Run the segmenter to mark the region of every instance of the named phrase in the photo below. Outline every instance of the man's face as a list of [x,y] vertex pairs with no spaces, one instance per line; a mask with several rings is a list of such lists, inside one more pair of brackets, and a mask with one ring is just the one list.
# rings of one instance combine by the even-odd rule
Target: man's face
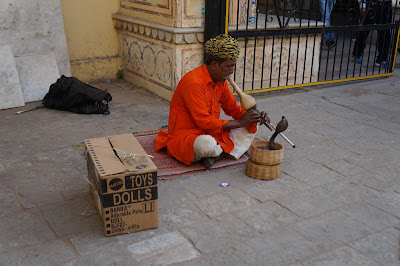
[[211,66],[213,71],[212,76],[214,80],[220,82],[224,82],[234,71],[234,69],[236,65],[236,60],[231,60],[229,59],[220,64],[218,62],[214,61],[212,62],[212,66]]

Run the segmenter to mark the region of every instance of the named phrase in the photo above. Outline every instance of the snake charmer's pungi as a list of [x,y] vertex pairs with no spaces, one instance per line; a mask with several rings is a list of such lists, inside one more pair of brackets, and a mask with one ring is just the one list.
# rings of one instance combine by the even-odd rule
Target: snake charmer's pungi
[[[248,149],[255,136],[257,129],[257,123],[263,119],[270,121],[266,112],[260,114],[253,110],[245,111],[236,101],[227,84],[226,79],[233,73],[240,50],[237,40],[228,35],[220,35],[207,41],[205,45],[205,64],[187,73],[180,81],[173,95],[170,105],[168,132],[160,131],[155,141],[155,146],[157,151],[166,147],[169,155],[188,165],[200,160],[206,168],[211,167],[217,158],[226,153],[238,160]],[[226,115],[230,116],[235,120],[228,120],[220,119],[221,107]]]

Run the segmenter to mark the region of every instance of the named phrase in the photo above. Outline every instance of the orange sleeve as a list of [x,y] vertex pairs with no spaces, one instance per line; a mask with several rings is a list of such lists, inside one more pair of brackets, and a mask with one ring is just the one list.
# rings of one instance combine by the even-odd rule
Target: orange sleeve
[[[228,86],[226,82],[225,81],[224,88],[224,92],[222,96],[222,102],[224,103],[222,107],[225,113],[226,114],[232,117],[236,120],[240,119],[246,112],[241,106],[237,104],[236,99],[232,93],[230,91]],[[248,129],[250,133],[256,133],[257,129],[257,123],[253,123],[249,125],[248,124],[247,129]]]
[[213,133],[222,134],[222,126],[230,120],[221,120],[217,118],[208,112],[209,108],[206,103],[211,100],[207,98],[212,97],[213,96],[207,93],[207,88],[199,81],[185,80],[183,85],[186,88],[182,94],[188,110],[194,121],[198,127],[208,132]]

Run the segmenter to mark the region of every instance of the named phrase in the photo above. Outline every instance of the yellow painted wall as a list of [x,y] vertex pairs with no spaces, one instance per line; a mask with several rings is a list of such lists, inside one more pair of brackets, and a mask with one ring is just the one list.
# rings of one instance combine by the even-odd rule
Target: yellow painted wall
[[117,30],[113,27],[112,13],[117,13],[119,6],[119,0],[60,0],[68,49],[72,76],[86,82],[105,79],[115,79],[117,70],[121,68],[121,60],[118,53],[118,41]]

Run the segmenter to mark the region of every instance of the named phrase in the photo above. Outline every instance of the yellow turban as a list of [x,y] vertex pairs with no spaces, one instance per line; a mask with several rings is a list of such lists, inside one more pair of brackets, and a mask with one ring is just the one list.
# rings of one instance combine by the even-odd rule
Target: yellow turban
[[240,50],[239,48],[238,41],[234,38],[230,36],[225,34],[222,34],[218,36],[209,40],[205,43],[205,53],[210,56],[216,57],[222,59],[228,59],[235,60],[238,58]]

